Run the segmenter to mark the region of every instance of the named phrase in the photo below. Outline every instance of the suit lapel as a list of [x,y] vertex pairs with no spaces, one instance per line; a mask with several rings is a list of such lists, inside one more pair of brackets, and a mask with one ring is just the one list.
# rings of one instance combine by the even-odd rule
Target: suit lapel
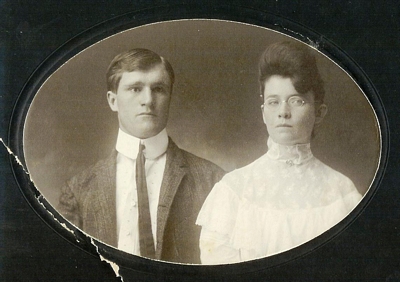
[[181,151],[173,142],[169,137],[169,142],[167,151],[166,162],[161,188],[157,216],[157,239],[156,258],[161,260],[161,256],[163,247],[163,241],[166,225],[174,198],[182,179],[187,172],[187,164],[185,159]]
[[116,208],[116,152],[114,152],[96,171],[92,189],[91,188],[92,193],[88,198],[88,204],[91,205],[94,217],[92,218],[92,222],[88,222],[93,230],[93,231],[97,233],[97,237],[103,242],[116,247],[117,245],[117,239]]

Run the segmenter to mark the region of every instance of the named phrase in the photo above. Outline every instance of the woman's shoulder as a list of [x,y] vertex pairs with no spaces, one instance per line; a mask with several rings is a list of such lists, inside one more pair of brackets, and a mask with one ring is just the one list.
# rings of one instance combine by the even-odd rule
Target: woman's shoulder
[[335,169],[316,158],[315,159],[315,165],[320,168],[319,169],[318,171],[320,171],[327,179],[336,181],[345,182],[352,182],[349,177],[348,177],[344,174],[336,170]]
[[224,189],[229,189],[233,193],[239,196],[243,194],[242,193],[243,189],[248,185],[254,175],[257,174],[257,171],[264,167],[265,154],[254,161],[244,166],[227,173],[216,186],[218,185],[224,187]]
[[196,224],[199,225],[208,230],[222,234],[230,234],[235,223],[236,214],[238,209],[240,200],[239,190],[240,184],[232,182],[235,177],[236,173],[231,173],[230,177],[226,175],[217,183],[215,185],[206,199],[197,217]]
[[251,176],[254,171],[254,169],[258,167],[258,159],[250,164],[234,170],[226,174],[213,188],[204,203],[198,217],[197,222],[198,225],[206,226],[210,230],[217,231],[223,234],[228,234],[235,224],[235,220],[241,199],[242,199],[244,189],[245,189],[251,180]]
[[317,159],[316,160],[316,164],[320,169],[318,170],[320,174],[321,179],[325,180],[326,187],[330,187],[332,191],[336,194],[342,196],[340,197],[345,197],[350,194],[359,194],[358,190],[350,178],[344,174],[334,169],[328,165]]

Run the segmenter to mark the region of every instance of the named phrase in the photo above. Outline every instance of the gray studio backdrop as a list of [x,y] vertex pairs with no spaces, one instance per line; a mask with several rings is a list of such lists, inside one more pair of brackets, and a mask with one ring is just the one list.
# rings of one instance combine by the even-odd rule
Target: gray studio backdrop
[[[262,155],[266,150],[267,131],[262,119],[260,106],[257,62],[265,47],[276,41],[293,40],[285,35],[263,28],[231,22],[208,20],[184,20],[149,25],[129,30],[106,39],[88,48],[70,60],[55,72],[39,90],[32,103],[27,116],[24,133],[24,144],[25,156],[29,172],[38,189],[52,205],[56,207],[60,190],[66,180],[98,160],[108,156],[115,146],[118,124],[116,114],[109,109],[106,98],[106,85],[105,74],[109,63],[115,55],[125,50],[138,47],[151,49],[168,59],[174,68],[176,76],[167,131],[180,147],[219,165],[228,171],[244,166]],[[316,52],[320,71],[325,82],[326,100],[329,111],[312,142],[313,153],[322,161],[351,178],[361,193],[365,193],[373,180],[380,156],[380,135],[374,112],[367,99],[354,82],[333,62]]]

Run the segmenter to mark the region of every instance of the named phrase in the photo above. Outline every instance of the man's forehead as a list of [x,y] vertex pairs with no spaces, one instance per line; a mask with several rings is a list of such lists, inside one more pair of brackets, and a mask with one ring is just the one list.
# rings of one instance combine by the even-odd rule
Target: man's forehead
[[163,65],[159,65],[148,69],[141,69],[130,71],[125,71],[121,73],[121,78],[120,83],[125,83],[123,82],[131,83],[135,81],[140,82],[147,83],[145,82],[152,83],[163,83],[170,84],[170,80],[168,74],[166,70]]

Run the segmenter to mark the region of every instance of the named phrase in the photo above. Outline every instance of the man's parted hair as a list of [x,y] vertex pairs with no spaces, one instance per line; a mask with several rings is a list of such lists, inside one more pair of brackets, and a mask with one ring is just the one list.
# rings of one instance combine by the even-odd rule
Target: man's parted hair
[[146,71],[160,64],[164,66],[170,79],[171,87],[172,88],[175,78],[173,69],[170,63],[165,59],[159,55],[152,51],[147,49],[141,48],[136,48],[121,53],[116,56],[111,62],[108,68],[106,76],[107,76],[107,90],[116,93],[118,88],[121,77],[124,72],[142,71]]
[[323,103],[325,93],[323,81],[319,73],[314,55],[311,53],[310,48],[300,43],[286,41],[272,44],[273,45],[268,46],[262,55],[259,62],[259,80],[261,88],[261,95],[264,95],[265,82],[273,75],[277,75],[291,79],[294,87],[301,95],[309,92],[313,93],[315,102],[319,103]]

